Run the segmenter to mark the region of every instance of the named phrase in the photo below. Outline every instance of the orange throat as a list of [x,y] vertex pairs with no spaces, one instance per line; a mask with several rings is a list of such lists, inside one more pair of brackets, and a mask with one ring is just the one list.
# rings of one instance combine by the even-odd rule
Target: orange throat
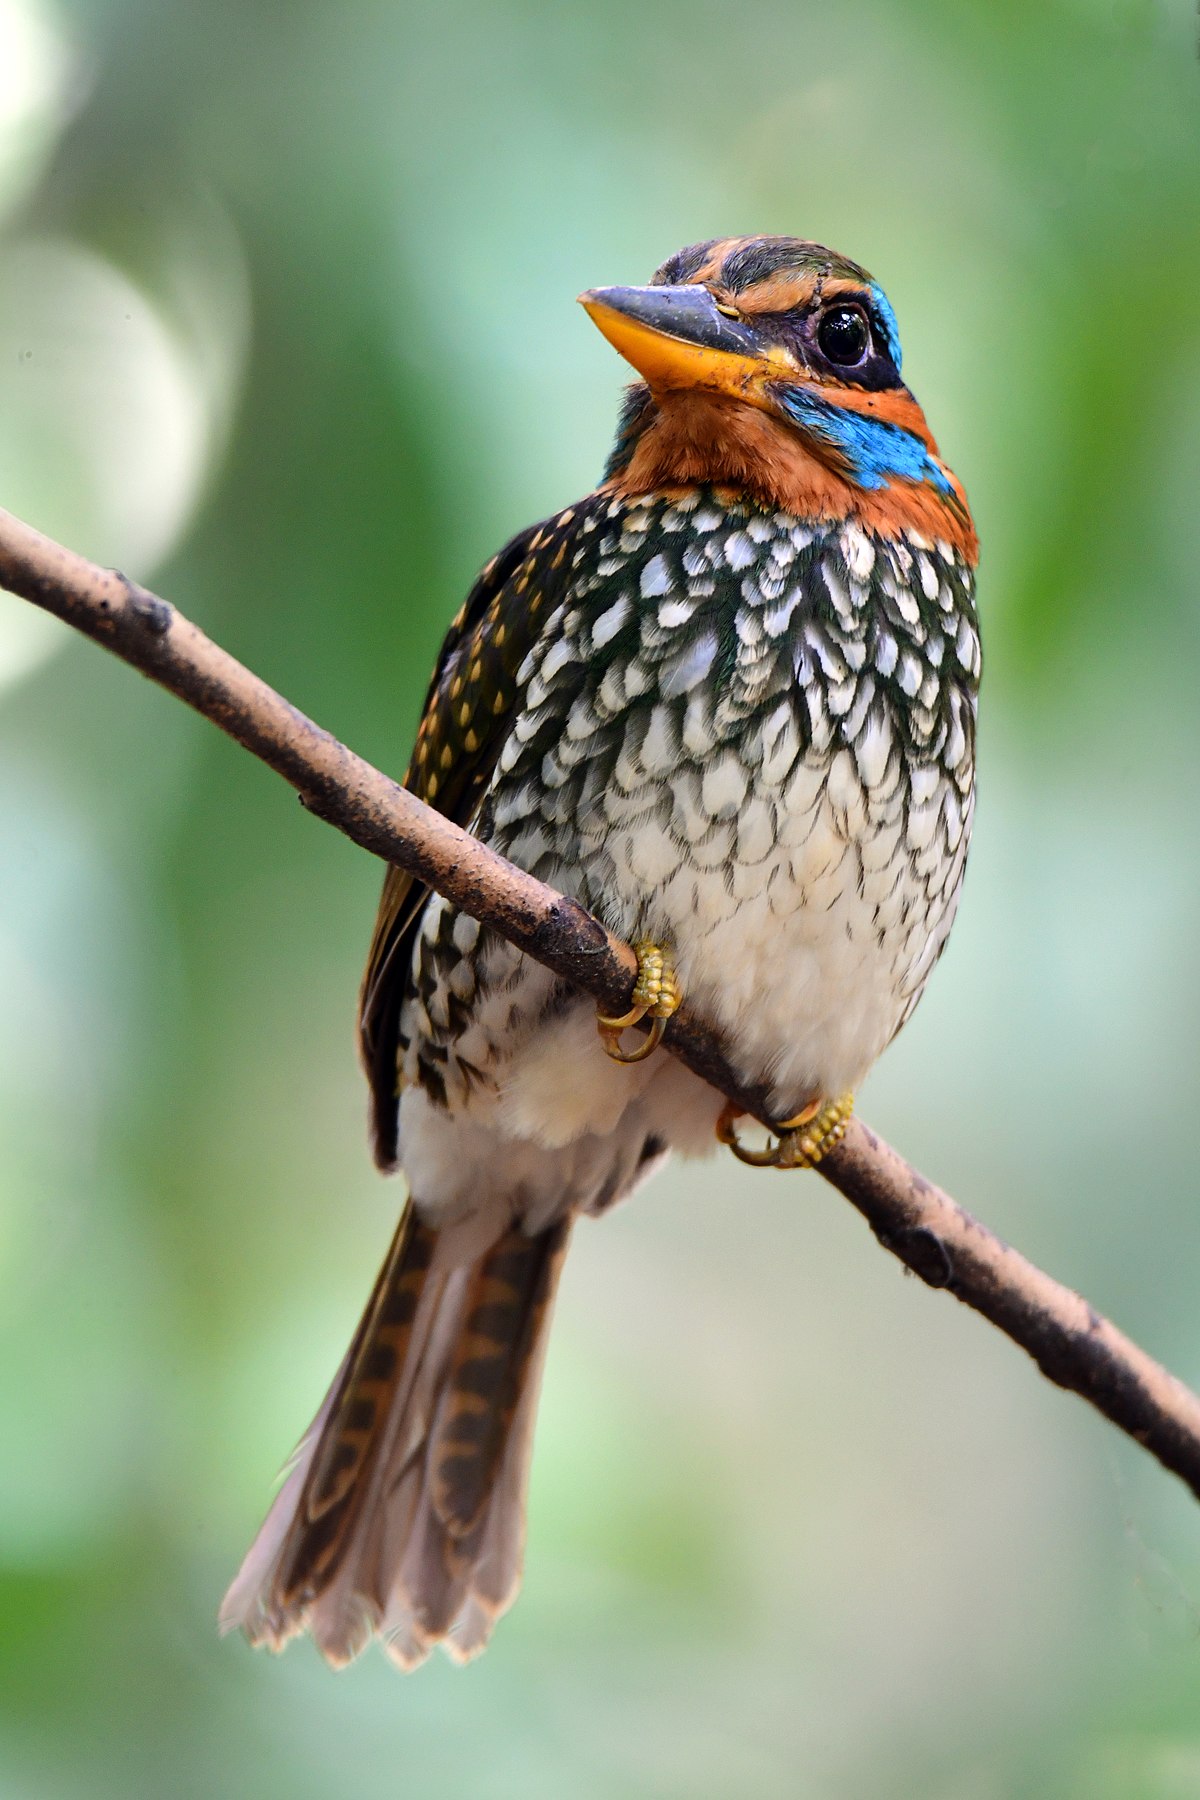
[[647,493],[702,484],[727,487],[751,496],[762,504],[804,519],[834,522],[851,519],[878,536],[891,539],[915,532],[932,542],[947,541],[973,565],[977,557],[977,540],[962,487],[952,475],[955,505],[926,484],[897,479],[884,488],[864,489],[829,466],[790,428],[760,408],[697,390],[676,390],[656,396],[657,410],[642,432],[628,464],[603,484],[605,489],[628,499]]

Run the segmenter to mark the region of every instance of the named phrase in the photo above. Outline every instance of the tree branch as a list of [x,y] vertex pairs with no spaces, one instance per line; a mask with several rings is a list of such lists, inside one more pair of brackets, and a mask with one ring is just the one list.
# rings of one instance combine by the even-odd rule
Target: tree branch
[[[633,953],[579,905],[517,868],[416,798],[312,722],[161,599],[114,571],[104,570],[0,510],[0,584],[75,627],[192,706],[290,782],[308,808],[376,856],[403,867],[614,1013],[627,1009],[636,965]],[[821,1162],[820,1171],[863,1215],[880,1243],[930,1286],[945,1289],[987,1318],[1031,1356],[1048,1379],[1083,1396],[1200,1495],[1200,1399],[1076,1295],[1034,1266],[911,1167],[861,1121],[852,1120],[845,1140]],[[767,1093],[745,1086],[727,1060],[716,1033],[685,1005],[669,1022],[663,1046],[748,1114],[767,1121]]]

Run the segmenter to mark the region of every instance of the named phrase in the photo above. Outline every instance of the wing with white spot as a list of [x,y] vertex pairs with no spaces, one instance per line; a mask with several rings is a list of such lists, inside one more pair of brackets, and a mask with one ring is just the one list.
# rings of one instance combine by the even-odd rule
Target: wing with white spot
[[[567,572],[567,551],[581,506],[519,533],[484,569],[448,632],[430,683],[413,756],[403,784],[436,809],[467,828],[472,824],[511,724],[517,692],[517,672],[562,592]],[[410,979],[415,934],[428,889],[394,866],[387,872],[359,1000],[360,1053],[370,1086],[373,1148],[380,1168],[393,1169],[397,1158],[397,1060],[400,1014]]]

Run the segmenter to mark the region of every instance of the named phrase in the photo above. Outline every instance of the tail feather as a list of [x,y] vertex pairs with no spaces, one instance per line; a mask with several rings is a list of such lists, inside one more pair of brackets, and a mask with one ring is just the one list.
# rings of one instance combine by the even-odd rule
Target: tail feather
[[367,1470],[378,1449],[405,1366],[406,1354],[436,1235],[417,1221],[414,1207],[405,1213],[354,1342],[338,1400],[318,1442],[291,1531],[283,1549],[278,1580],[279,1602],[286,1608],[315,1596],[340,1558],[364,1496]]
[[523,1545],[523,1515],[534,1414],[552,1299],[566,1248],[568,1220],[530,1237],[516,1227],[457,1261],[449,1237],[422,1224],[410,1206],[400,1226],[344,1363],[221,1609],[222,1628],[241,1626],[252,1641],[278,1648],[306,1628],[331,1663],[348,1662],[377,1631],[396,1662],[414,1667],[438,1641],[459,1658],[476,1653],[517,1591]]
[[560,1227],[544,1233],[533,1252],[530,1240],[517,1232],[507,1233],[479,1264],[470,1293],[464,1329],[460,1334],[436,1421],[432,1492],[435,1516],[453,1538],[465,1541],[474,1533],[493,1486],[500,1455],[509,1434],[529,1364],[565,1248],[565,1229]]

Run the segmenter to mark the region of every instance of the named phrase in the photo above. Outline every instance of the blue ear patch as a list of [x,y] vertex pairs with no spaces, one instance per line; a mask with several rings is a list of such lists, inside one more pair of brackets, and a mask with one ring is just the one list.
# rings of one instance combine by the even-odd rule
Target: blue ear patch
[[929,483],[943,493],[952,493],[951,481],[929,453],[921,438],[899,426],[852,412],[824,398],[809,388],[781,384],[774,390],[785,413],[803,432],[828,444],[847,464],[852,480],[865,489],[886,487],[893,478]]
[[884,339],[886,349],[897,372],[901,371],[902,357],[898,326],[894,312],[883,290],[875,283],[871,283],[869,288],[875,323]]

